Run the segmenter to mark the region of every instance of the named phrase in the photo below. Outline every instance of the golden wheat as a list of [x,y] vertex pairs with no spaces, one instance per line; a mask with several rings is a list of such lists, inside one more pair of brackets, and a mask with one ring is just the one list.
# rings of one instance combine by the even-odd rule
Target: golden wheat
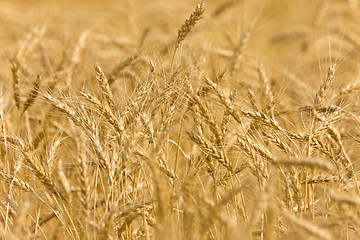
[[228,0],[207,2],[201,1],[190,14],[194,1],[98,1],[40,1],[34,5],[24,1],[5,1],[0,11],[0,51],[1,132],[0,137],[0,239],[266,239],[360,239],[358,164],[360,138],[358,28],[359,7],[356,1],[248,1]]

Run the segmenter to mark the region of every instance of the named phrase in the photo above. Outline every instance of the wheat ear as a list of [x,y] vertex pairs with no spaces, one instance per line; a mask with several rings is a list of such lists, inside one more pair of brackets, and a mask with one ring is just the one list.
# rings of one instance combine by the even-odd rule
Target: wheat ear
[[112,99],[112,94],[110,88],[109,83],[104,73],[100,67],[96,65],[94,67],[97,74],[97,79],[102,90],[103,95],[110,107],[112,108],[114,107],[114,103]]
[[13,61],[11,71],[12,71],[13,89],[13,94],[15,103],[17,108],[20,108],[20,102],[19,79],[19,67],[17,63]]
[[32,106],[34,102],[38,95],[40,88],[41,81],[41,77],[38,75],[36,79],[33,83],[33,87],[30,92],[24,105],[24,108],[23,113],[30,107]]
[[177,35],[176,44],[174,52],[172,59],[171,66],[173,66],[173,64],[176,52],[179,47],[181,42],[185,39],[187,35],[196,24],[202,17],[202,15],[204,11],[205,0],[204,0],[199,4],[197,5],[193,12],[190,16],[185,22],[178,31]]

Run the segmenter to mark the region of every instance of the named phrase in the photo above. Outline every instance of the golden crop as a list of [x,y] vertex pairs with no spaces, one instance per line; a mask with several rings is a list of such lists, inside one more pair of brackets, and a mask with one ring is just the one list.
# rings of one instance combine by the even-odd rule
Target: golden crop
[[0,7],[0,239],[302,239],[360,239],[360,191],[359,184],[360,124],[359,92],[360,84],[360,33],[359,29],[360,5],[357,0],[222,0],[194,1],[166,0],[48,1],[2,0]]

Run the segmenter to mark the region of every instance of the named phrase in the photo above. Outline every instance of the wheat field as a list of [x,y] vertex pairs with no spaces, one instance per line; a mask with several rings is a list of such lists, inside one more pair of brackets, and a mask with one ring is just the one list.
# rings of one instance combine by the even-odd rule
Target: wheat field
[[360,122],[360,33],[359,29],[360,3],[355,0],[182,0],[105,0],[101,1],[39,0],[1,0],[0,5],[0,211],[0,239],[265,239],[360,239],[360,190],[359,186]]

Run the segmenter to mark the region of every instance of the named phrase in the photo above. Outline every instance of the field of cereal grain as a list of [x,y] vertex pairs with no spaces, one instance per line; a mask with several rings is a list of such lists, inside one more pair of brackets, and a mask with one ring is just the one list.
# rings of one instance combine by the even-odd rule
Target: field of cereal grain
[[355,0],[304,0],[300,1],[278,0],[118,0],[88,1],[52,0],[1,0],[0,6],[0,239],[217,239],[273,240],[278,239],[360,239],[360,181],[359,155],[360,151],[360,33],[359,29],[360,3]]

